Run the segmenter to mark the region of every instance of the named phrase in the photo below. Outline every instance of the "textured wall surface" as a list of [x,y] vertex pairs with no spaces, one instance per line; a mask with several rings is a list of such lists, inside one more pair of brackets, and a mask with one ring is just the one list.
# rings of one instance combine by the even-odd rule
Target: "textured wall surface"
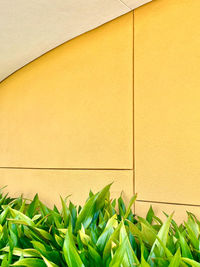
[[81,36],[53,50],[16,72],[0,84],[0,186],[8,184],[8,191],[12,193],[21,192],[30,195],[39,191],[43,199],[47,199],[51,205],[54,200],[59,202],[59,194],[65,195],[73,194],[75,202],[83,201],[91,188],[95,191],[115,180],[113,191],[116,197],[123,189],[127,197],[131,197],[133,190],[133,58],[133,13],[130,13],[95,30]]
[[[181,206],[181,210],[193,207],[188,205],[200,205],[200,89],[200,18],[199,14],[200,8],[200,0],[195,0],[191,1],[187,0],[158,0],[145,7],[145,6],[135,11],[135,36],[134,34],[135,66],[134,74],[135,80],[135,156],[136,190],[139,194],[138,199],[151,202],[155,201],[182,204],[186,206]],[[138,208],[142,210],[145,205],[149,205],[149,203],[138,204]],[[175,205],[171,205],[171,209],[179,211]],[[161,210],[166,206],[160,204]]]

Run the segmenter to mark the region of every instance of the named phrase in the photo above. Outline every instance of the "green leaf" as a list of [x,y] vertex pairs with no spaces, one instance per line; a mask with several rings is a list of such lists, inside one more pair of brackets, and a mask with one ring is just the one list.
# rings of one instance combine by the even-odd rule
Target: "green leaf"
[[67,230],[63,247],[63,251],[65,259],[69,267],[84,267],[84,266],[83,262],[82,262],[77,250],[74,243],[73,238],[69,230]]
[[138,227],[130,221],[128,220],[127,220],[129,227],[129,229],[132,235],[141,239],[142,240],[147,241],[144,234],[140,231]]
[[128,266],[135,265],[139,265],[139,262],[136,255],[135,254],[135,253],[132,248],[129,240],[128,237],[124,223],[122,223],[120,231],[120,245],[125,241],[126,241],[124,245],[126,246],[126,250],[125,252],[123,261],[123,265]]
[[109,238],[112,234],[114,231],[114,230],[118,225],[116,213],[114,216],[109,219],[104,230],[100,236],[99,237],[97,241],[96,245],[99,249],[101,251],[103,250]]
[[88,250],[91,257],[94,261],[96,265],[97,266],[101,266],[101,261],[102,263],[101,257],[97,251],[92,246],[88,245]]
[[127,218],[131,210],[132,205],[133,205],[136,200],[137,196],[137,194],[135,194],[131,199],[129,203],[128,207],[124,216],[124,219],[128,219]]
[[117,267],[121,266],[121,265],[123,261],[126,250],[127,240],[129,238],[125,238],[127,239],[124,239],[123,243],[121,243],[121,244],[117,249],[109,265],[109,267]]
[[113,245],[119,243],[119,235],[122,223],[123,222],[121,222],[112,234],[107,242],[103,252],[103,262],[105,263],[111,255]]
[[50,261],[43,256],[42,257],[47,267],[59,267],[59,266]]
[[7,255],[3,255],[3,259],[1,265],[1,267],[8,267],[9,265]]
[[151,224],[153,220],[154,212],[152,206],[150,206],[149,210],[146,217],[146,220]]
[[[18,248],[14,248],[12,254],[13,252],[13,255],[20,257],[22,254],[25,257],[40,257],[40,255],[38,251],[34,249],[26,249]],[[9,252],[9,248],[8,246],[3,248],[0,251]]]
[[25,258],[23,259],[22,259],[18,261],[11,265],[9,266],[18,266],[33,267],[46,267],[46,265],[43,260],[35,258]]
[[141,232],[143,241],[147,242],[150,246],[152,246],[156,239],[155,235],[157,234],[156,230],[144,219],[140,217],[138,217],[139,221],[141,224]]
[[7,215],[8,215],[9,207],[6,207],[4,211],[2,213],[1,211],[0,218],[0,225],[3,225],[5,222]]
[[124,217],[126,212],[126,208],[123,200],[121,196],[120,197],[119,199],[118,197],[118,204],[119,212],[120,216]]
[[59,236],[55,234],[55,239],[57,243],[60,247],[63,247],[64,240],[62,240],[64,239]]
[[150,266],[146,261],[144,257],[144,253],[145,249],[144,243],[140,240],[141,248],[141,262],[140,267],[150,267]]
[[109,191],[111,184],[107,185],[109,186],[104,187],[101,191],[94,195],[87,201],[85,205],[81,210],[77,218],[76,225],[76,230],[78,230],[81,228],[81,224],[83,224],[84,228],[86,229],[90,224],[94,216],[95,212],[102,208],[103,207],[105,203],[105,199]]
[[38,207],[39,203],[38,194],[36,194],[33,200],[28,207],[27,211],[27,215],[31,218],[33,217],[36,212],[36,210]]
[[185,257],[192,259],[193,259],[193,257],[190,249],[182,233],[178,232],[179,236],[179,240],[181,247],[182,252],[182,256]]
[[193,267],[200,267],[200,263],[191,259],[189,259],[184,257],[180,258],[183,260],[181,261],[185,261],[184,262],[189,264]]
[[19,211],[11,208],[12,207],[9,207],[9,211],[10,211],[12,217],[15,219],[15,224],[18,219],[21,223],[24,222],[24,224],[32,226],[35,226],[35,224],[30,218]]
[[[64,222],[64,227],[67,227],[69,223],[70,218],[71,216],[70,211],[62,197],[60,196],[61,201],[62,205],[63,216]],[[69,197],[68,195],[67,199]]]
[[179,248],[176,253],[173,257],[170,262],[169,267],[179,267],[180,266],[181,258],[181,253]]
[[89,237],[85,232],[85,230],[82,224],[82,227],[80,231],[79,230],[80,240],[81,240],[83,244],[88,245],[91,241],[90,235]]
[[33,232],[38,235],[38,237],[42,238],[43,240],[54,241],[52,235],[46,231],[42,229],[35,227],[28,226],[29,229]]
[[194,248],[198,250],[199,248],[199,241],[195,234],[189,225],[185,222],[185,226],[187,230],[188,234],[188,238],[189,238]]
[[[165,251],[166,252],[165,248],[167,241],[167,239],[171,222],[172,221],[173,213],[172,214],[172,215],[168,217],[168,218],[164,224],[162,226],[159,231],[157,235],[157,238],[152,246],[147,262],[151,265],[153,262],[152,260],[155,256],[155,250],[157,247],[159,254],[160,257],[164,256]],[[158,241],[160,240],[161,242]],[[163,247],[164,245],[164,249]]]

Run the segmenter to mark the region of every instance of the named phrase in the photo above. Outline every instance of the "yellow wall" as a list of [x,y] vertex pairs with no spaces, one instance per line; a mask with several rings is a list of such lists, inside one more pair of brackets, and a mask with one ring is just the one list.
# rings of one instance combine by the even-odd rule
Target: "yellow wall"
[[[53,50],[25,67],[4,81],[0,86],[0,186],[8,184],[8,191],[15,195],[23,192],[29,197],[38,192],[47,204],[59,203],[59,195],[73,194],[72,198],[76,203],[84,201],[90,188],[95,191],[115,180],[112,190],[114,196],[118,196],[123,189],[127,200],[136,188],[138,195],[135,212],[143,216],[152,203],[159,215],[162,210],[169,212],[176,210],[176,218],[182,219],[186,210],[200,212],[199,184],[200,180],[200,53],[200,4],[199,0],[156,0],[140,8],[135,11],[133,28],[133,12],[121,17],[73,40]],[[134,154],[133,151],[133,75],[134,77]],[[133,71],[133,29],[134,31],[134,74]],[[135,164],[135,179],[133,175],[133,160]]]
[[114,182],[111,189],[112,197],[115,198],[119,197],[122,190],[123,192],[123,197],[127,203],[133,192],[133,175],[132,170],[128,171],[110,170],[61,170],[17,169],[0,169],[1,186],[8,185],[4,192],[10,192],[13,196],[17,197],[23,193],[28,198],[32,198],[35,193],[39,193],[40,199],[45,203],[53,207],[54,203],[60,208],[60,196],[65,197],[71,194],[70,199],[74,204],[83,204],[88,196],[90,188],[94,193],[102,189],[106,185]]
[[[135,43],[135,69],[134,73],[135,81],[135,160],[136,182],[136,190],[139,194],[138,199],[150,202],[154,201],[163,202],[187,204],[182,206],[182,210],[190,210],[192,206],[188,206],[188,204],[194,205],[200,205],[200,192],[199,188],[200,178],[200,18],[199,14],[200,8],[200,0],[158,0],[135,11],[135,33],[134,37]],[[135,209],[142,212],[150,203],[138,202]],[[180,210],[175,206],[171,205],[170,210],[174,209],[181,214]],[[161,205],[159,209],[164,209],[165,205]],[[159,207],[156,203],[155,207]],[[199,213],[200,208],[197,209]]]
[[74,202],[83,201],[91,188],[95,191],[115,180],[112,191],[116,197],[123,189],[128,199],[133,193],[133,61],[133,13],[130,13],[95,30],[81,36],[51,51],[23,68],[0,84],[0,186],[8,184],[8,191],[14,194],[25,193],[28,197],[39,191],[42,198],[51,204],[59,201],[59,194],[65,195],[72,194]]

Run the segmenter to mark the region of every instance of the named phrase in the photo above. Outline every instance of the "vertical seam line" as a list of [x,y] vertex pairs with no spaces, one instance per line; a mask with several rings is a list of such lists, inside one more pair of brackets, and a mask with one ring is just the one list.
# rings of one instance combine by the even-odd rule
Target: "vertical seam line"
[[[135,25],[134,16],[134,10],[133,12],[133,23],[132,28],[133,26],[132,37],[132,46],[133,44],[132,53],[132,58],[133,64],[132,62],[133,78],[133,91],[132,96],[133,106],[132,113],[133,111],[132,117],[133,115],[133,137],[132,135],[133,141],[133,171],[134,169],[133,174],[133,194],[137,193],[135,191],[135,114],[134,91],[135,87],[134,89],[135,82],[134,84],[134,77],[135,79],[134,74],[135,70],[134,57],[134,23]],[[134,213],[135,211],[135,202],[134,204]]]

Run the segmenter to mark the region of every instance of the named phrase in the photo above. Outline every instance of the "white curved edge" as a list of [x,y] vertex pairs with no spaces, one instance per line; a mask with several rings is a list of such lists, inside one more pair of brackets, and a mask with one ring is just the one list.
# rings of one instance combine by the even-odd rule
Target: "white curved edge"
[[66,42],[111,20],[122,15],[139,6],[149,2],[149,0],[63,0],[1,0],[0,3],[0,81],[2,81],[10,75],[27,64],[54,48]]

